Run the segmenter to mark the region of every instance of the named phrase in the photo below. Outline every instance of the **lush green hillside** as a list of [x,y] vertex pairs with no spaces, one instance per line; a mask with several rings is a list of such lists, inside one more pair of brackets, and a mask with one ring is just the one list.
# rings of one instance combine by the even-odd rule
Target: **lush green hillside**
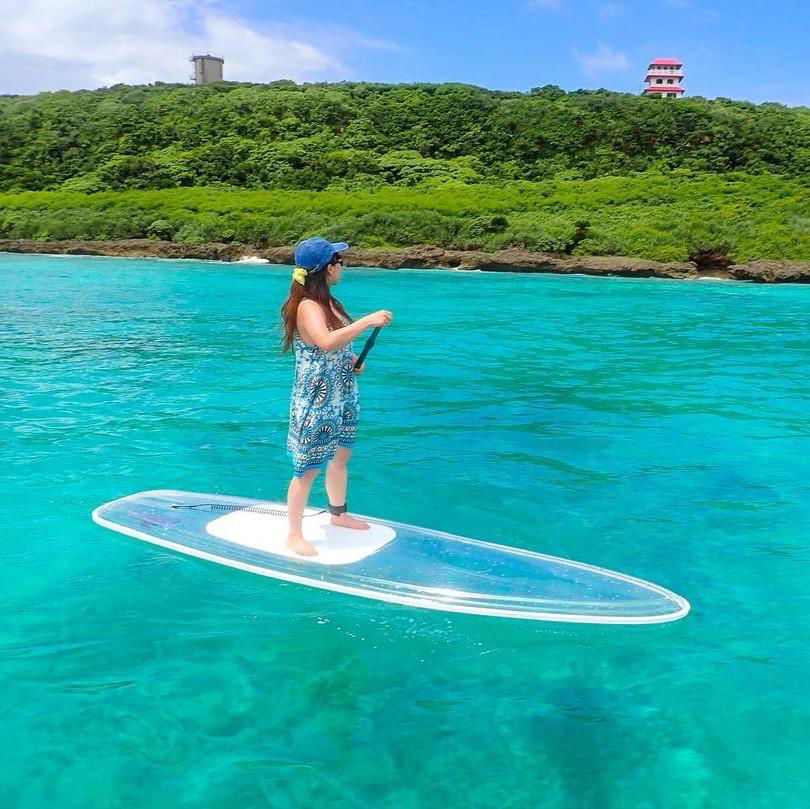
[[0,190],[77,190],[88,191],[223,185],[251,188],[324,190],[331,187],[351,189],[454,180],[469,183],[594,177],[681,168],[699,172],[768,172],[799,177],[810,171],[810,109],[689,98],[675,102],[599,91],[567,94],[555,87],[540,88],[528,94],[494,92],[463,85],[384,85],[364,84],[300,85],[279,81],[270,85],[221,84],[202,87],[180,86],[117,87],[95,91],[0,98]]
[[87,194],[59,191],[0,195],[0,237],[43,239],[114,239],[149,237],[185,242],[234,241],[263,245],[288,245],[315,232],[366,247],[432,244],[444,247],[498,249],[512,246],[579,255],[621,255],[680,261],[711,250],[739,261],[760,258],[810,259],[810,187],[801,181],[772,175],[694,175],[680,171],[595,179],[513,183],[503,187],[449,183],[433,188],[389,188],[352,192],[337,190],[319,192],[226,190],[196,188]]
[[281,81],[271,85],[149,86],[0,98],[0,192],[0,238],[65,239],[161,238],[183,242],[226,241],[273,245],[289,244],[318,232],[362,246],[404,246],[423,242],[449,248],[497,249],[514,246],[540,251],[680,260],[703,253],[742,261],[754,258],[810,259],[810,109],[698,99],[671,102],[603,91],[567,93],[550,86],[526,94],[494,92],[462,85],[300,85]]

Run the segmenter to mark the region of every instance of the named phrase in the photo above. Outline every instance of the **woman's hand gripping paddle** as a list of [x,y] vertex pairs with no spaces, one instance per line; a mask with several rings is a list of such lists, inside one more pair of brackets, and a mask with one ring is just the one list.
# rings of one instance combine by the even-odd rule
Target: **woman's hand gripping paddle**
[[357,369],[362,366],[367,355],[375,343],[378,335],[382,327],[375,327],[366,342],[353,367]]

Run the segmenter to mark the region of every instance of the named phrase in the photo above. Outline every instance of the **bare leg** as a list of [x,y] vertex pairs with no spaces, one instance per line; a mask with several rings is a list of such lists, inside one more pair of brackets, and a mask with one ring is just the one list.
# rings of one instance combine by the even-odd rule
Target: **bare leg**
[[[327,465],[326,480],[326,486],[330,504],[337,506],[345,504],[346,500],[348,481],[348,462],[351,456],[351,449],[344,447],[338,447],[332,461]],[[340,515],[333,515],[330,520],[333,525],[360,530],[367,530],[370,525],[345,513]]]
[[303,537],[302,528],[303,513],[307,503],[313,482],[318,473],[317,469],[307,470],[301,477],[293,477],[288,489],[287,501],[289,528],[287,546],[298,554],[305,556],[312,556],[317,555],[317,549]]

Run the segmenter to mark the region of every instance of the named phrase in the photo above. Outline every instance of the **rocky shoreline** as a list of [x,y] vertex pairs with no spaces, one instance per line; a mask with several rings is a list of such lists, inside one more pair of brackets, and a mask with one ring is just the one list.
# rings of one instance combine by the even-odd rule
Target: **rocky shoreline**
[[[511,249],[490,253],[475,251],[449,250],[432,246],[418,245],[399,249],[351,249],[346,252],[348,266],[393,268],[424,268],[567,274],[688,280],[734,280],[767,283],[810,283],[810,262],[758,261],[719,267],[699,267],[693,263],[662,262],[626,257],[577,257],[534,253],[520,249]],[[217,243],[191,244],[141,239],[115,241],[62,241],[0,240],[0,252],[56,254],[215,260],[230,262],[254,256],[276,264],[293,264],[292,247],[259,247],[250,245]]]

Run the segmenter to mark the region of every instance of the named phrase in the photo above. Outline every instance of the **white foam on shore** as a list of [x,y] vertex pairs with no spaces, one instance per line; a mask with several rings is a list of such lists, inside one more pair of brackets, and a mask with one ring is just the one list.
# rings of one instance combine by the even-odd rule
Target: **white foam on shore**
[[253,264],[258,265],[269,264],[270,262],[268,259],[256,256],[244,256],[233,262],[237,264]]

